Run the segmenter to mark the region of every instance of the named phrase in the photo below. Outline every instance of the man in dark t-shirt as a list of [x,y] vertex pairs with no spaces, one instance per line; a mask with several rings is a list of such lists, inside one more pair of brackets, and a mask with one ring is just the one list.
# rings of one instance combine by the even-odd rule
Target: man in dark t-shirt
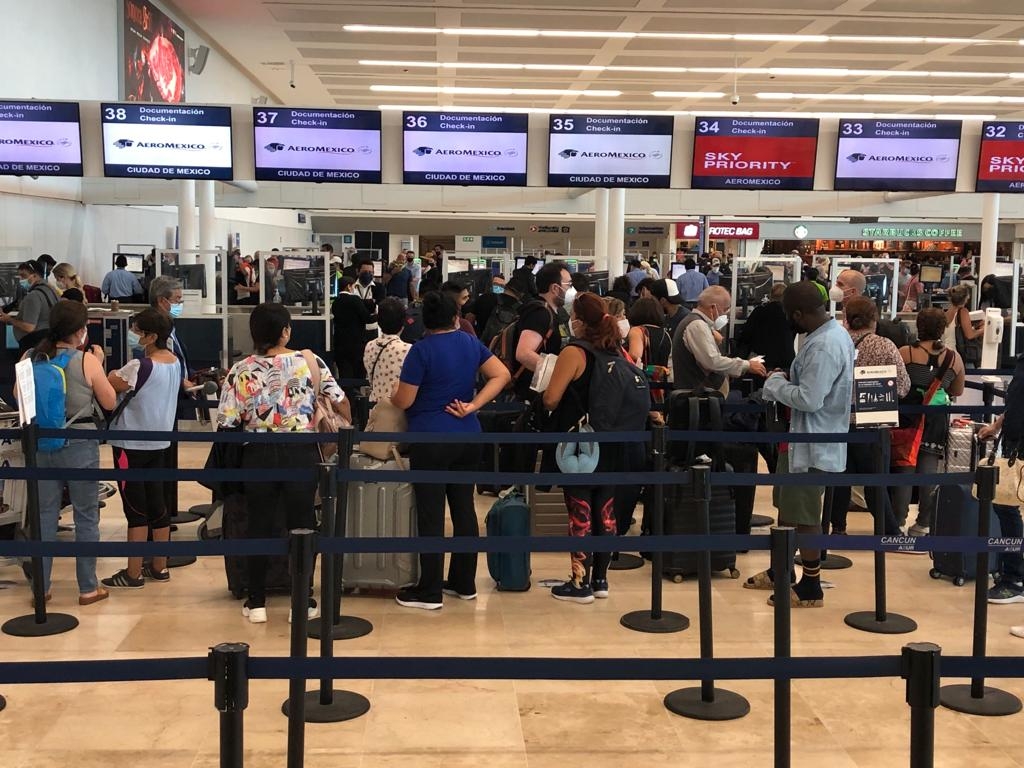
[[564,305],[566,293],[571,286],[571,275],[563,262],[553,262],[541,268],[536,277],[539,300],[530,301],[521,308],[516,333],[517,338],[516,359],[523,368],[522,373],[512,383],[519,399],[528,400],[535,394],[530,389],[530,383],[542,354],[558,354],[564,342],[559,331],[558,312]]

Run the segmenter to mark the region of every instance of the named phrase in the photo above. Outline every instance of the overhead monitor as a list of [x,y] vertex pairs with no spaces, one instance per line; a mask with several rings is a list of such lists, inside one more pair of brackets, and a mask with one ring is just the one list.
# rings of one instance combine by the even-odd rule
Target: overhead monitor
[[796,190],[813,190],[819,121],[811,118],[744,118],[700,116],[696,118],[692,176],[692,187],[697,189]]
[[834,189],[844,191],[955,191],[962,122],[951,120],[932,120],[909,116],[904,119],[875,120],[843,119],[839,120],[839,134]]
[[988,121],[983,124],[976,187],[976,192],[1000,192],[1019,193],[1024,192],[1024,122],[1012,121],[1000,122]]
[[232,161],[231,113],[230,107],[217,106],[103,103],[101,109],[105,177],[232,180],[233,176]]
[[470,269],[470,260],[466,259],[460,259],[450,258],[448,261],[448,272],[449,276],[455,273],[465,272],[468,273]]
[[943,270],[941,266],[927,265],[923,265],[920,269],[920,282],[924,283],[937,284],[941,283]]
[[674,262],[670,266],[670,272],[669,277],[674,280],[678,279],[683,274],[686,272],[686,267],[684,263]]
[[405,184],[444,184],[506,186],[526,186],[528,121],[527,114],[480,113],[406,112],[403,116],[403,179]]
[[124,256],[127,262],[125,269],[130,273],[141,274],[144,272],[144,255],[139,254],[119,253],[114,253],[112,256],[112,268],[116,268],[116,262],[119,257]]
[[0,101],[0,175],[61,176],[83,176],[79,104],[69,102],[20,102]]
[[549,119],[549,160],[548,187],[668,188],[670,184],[673,116],[552,114]]
[[255,176],[256,180],[350,183],[381,183],[381,116],[379,111],[327,109],[303,109],[254,107],[253,111],[255,162]]

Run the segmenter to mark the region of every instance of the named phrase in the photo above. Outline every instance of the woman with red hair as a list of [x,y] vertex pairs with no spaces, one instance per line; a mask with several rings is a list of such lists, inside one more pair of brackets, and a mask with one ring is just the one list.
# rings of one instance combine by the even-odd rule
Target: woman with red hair
[[[595,370],[596,352],[621,357],[628,362],[622,346],[622,337],[615,318],[607,314],[605,302],[594,294],[586,292],[577,295],[572,307],[570,329],[574,339],[559,354],[550,382],[543,394],[543,405],[552,413],[552,430],[571,431],[588,415],[591,383]],[[616,536],[617,530],[614,509],[614,485],[571,486],[564,489],[565,502],[568,509],[570,536]],[[595,598],[608,598],[607,573],[611,554],[574,552],[571,556],[572,573],[569,581],[552,588],[552,596],[556,599],[581,603],[592,603]],[[622,463],[622,445],[601,442],[596,467],[597,472],[616,471]],[[622,402],[621,408],[638,410],[637,421],[643,426],[649,406],[646,380],[642,380],[643,397],[631,399],[639,405]]]

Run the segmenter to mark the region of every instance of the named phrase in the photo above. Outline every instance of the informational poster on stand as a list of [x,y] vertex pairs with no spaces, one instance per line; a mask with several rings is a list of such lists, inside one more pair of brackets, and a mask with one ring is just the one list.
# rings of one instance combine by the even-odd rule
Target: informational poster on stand
[[670,187],[673,121],[671,116],[564,114],[552,114],[549,119],[549,162],[548,187],[666,188]]
[[897,366],[854,366],[854,422],[856,426],[897,426],[899,421],[897,382]]
[[905,119],[874,120],[844,119],[839,120],[839,134],[834,188],[838,190],[869,191],[955,191],[962,122],[950,120],[931,120],[909,116]]
[[19,419],[22,426],[29,424],[36,417],[35,390],[32,360],[24,359],[15,364],[15,371],[18,390]]
[[257,180],[350,183],[381,183],[381,112],[364,110],[301,109],[257,107],[253,111],[255,159],[255,176]]
[[101,107],[105,177],[232,180],[233,176],[231,126],[231,111],[229,107],[186,105],[151,105],[103,103]]
[[1024,193],[1024,122],[1012,121],[986,121],[982,127],[981,140],[976,188],[976,192],[995,192]]
[[698,189],[813,190],[819,121],[809,118],[745,118],[700,116],[696,119],[693,162],[692,187]]
[[528,114],[474,113],[404,112],[403,117],[403,179],[405,184],[448,184],[502,186],[525,186],[527,179],[527,154]]
[[0,175],[61,176],[83,176],[79,104],[70,102],[45,102],[39,101],[11,102],[0,102]]
[[122,49],[124,98],[129,101],[148,102],[180,103],[185,100],[186,47],[184,30],[148,0],[123,0],[123,45]]

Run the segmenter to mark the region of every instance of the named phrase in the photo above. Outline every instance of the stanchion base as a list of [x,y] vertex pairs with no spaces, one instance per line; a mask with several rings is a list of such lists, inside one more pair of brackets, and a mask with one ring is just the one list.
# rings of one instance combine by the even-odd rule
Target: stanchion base
[[683,631],[689,628],[690,620],[684,615],[669,611],[662,611],[660,618],[654,620],[651,611],[636,611],[625,614],[620,619],[620,624],[629,629],[640,632],[649,633],[671,633]]
[[844,620],[848,626],[866,632],[881,634],[903,634],[915,631],[918,627],[917,623],[908,617],[890,612],[887,613],[885,621],[878,621],[874,611],[861,611],[848,614]]
[[4,623],[0,629],[5,634],[20,637],[38,637],[49,636],[63,633],[73,630],[80,624],[76,617],[66,614],[47,612],[46,621],[38,624],[34,614],[20,616],[11,619]]
[[[849,558],[829,552],[824,559],[820,560],[820,566],[821,570],[844,570],[852,567],[853,563]],[[794,559],[794,565],[802,566],[802,559],[798,554]]]
[[619,553],[617,557],[612,559],[609,565],[609,570],[618,571],[635,570],[643,567],[645,560],[641,557],[637,555],[626,553]]
[[[311,723],[334,723],[347,721],[360,717],[368,712],[371,705],[367,698],[359,694],[345,690],[332,690],[332,702],[328,704],[321,704],[319,689],[305,693],[305,712],[304,721]],[[282,714],[289,717],[290,703],[287,699],[282,705]]]
[[768,527],[775,524],[775,520],[769,516],[754,513],[751,517],[751,522],[750,524],[752,528],[763,527]]
[[[354,639],[368,635],[374,630],[371,622],[359,617],[342,615],[337,623],[332,625],[332,640],[343,640]],[[317,639],[321,638],[321,627],[329,620],[322,616],[308,622],[307,637]]]
[[189,566],[195,564],[198,559],[194,556],[172,556],[167,558],[167,564],[168,568],[176,568]]
[[723,721],[739,719],[750,713],[750,703],[742,696],[734,692],[714,687],[714,700],[706,703],[702,697],[702,689],[698,687],[675,690],[664,697],[664,705],[670,712],[687,718],[708,721]]
[[1013,715],[1021,711],[1022,707],[1022,701],[1012,694],[1002,690],[985,686],[982,698],[975,698],[971,696],[971,684],[955,684],[940,687],[940,704],[948,709],[961,713],[988,717]]
[[1,712],[5,709],[7,704],[6,699],[2,696],[0,696],[0,712]]
[[188,514],[197,516],[201,519],[205,519],[209,517],[213,511],[214,505],[212,504],[201,504],[192,506],[188,511]]

